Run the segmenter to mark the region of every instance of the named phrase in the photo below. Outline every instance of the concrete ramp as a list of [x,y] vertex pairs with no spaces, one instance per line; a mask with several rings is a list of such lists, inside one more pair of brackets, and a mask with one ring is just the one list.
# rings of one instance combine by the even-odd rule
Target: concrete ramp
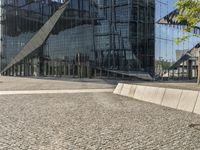
[[122,89],[124,84],[120,83],[119,83],[115,89],[113,93],[116,94],[121,94]]
[[150,87],[146,86],[143,93],[142,100],[149,102],[153,101],[154,97],[155,97],[157,88],[155,87]]
[[179,104],[178,105],[178,109],[191,112],[193,111],[195,106],[198,95],[198,91],[195,91],[183,90],[180,100]]
[[171,89],[167,88],[164,95],[162,102],[162,104],[160,105],[166,106],[172,108],[177,108],[182,92],[182,90],[178,89]]
[[163,88],[157,87],[145,86],[129,84],[125,84],[119,83],[113,93],[116,94],[133,98],[139,100],[156,104],[172,108],[185,111],[192,112],[199,114],[200,114],[200,95],[199,91],[184,90],[178,89]]
[[132,97],[133,98],[134,97],[137,86],[138,85],[131,85],[130,91],[128,97]]
[[200,92],[197,98],[197,99],[194,110],[193,112],[199,114],[200,114]]
[[135,93],[133,97],[134,98],[139,100],[143,100],[143,96],[145,89],[146,86],[142,86],[138,85],[135,91]]
[[124,84],[121,91],[121,95],[124,96],[129,96],[129,94],[131,90],[132,85],[130,84]]
[[152,91],[156,91],[152,93],[151,98],[149,95],[149,102],[157,104],[160,104],[161,105],[162,100],[164,96],[165,92],[165,90],[167,89],[163,88],[154,87],[154,90]]
[[142,94],[142,98],[141,100],[148,102],[154,103],[157,104],[161,104],[165,91],[165,88],[161,88],[155,87],[146,86],[143,93]]

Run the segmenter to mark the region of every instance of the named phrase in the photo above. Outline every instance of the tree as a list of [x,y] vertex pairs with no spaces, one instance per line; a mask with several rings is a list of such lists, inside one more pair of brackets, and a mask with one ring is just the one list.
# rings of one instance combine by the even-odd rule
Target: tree
[[[194,27],[198,25],[200,21],[200,0],[178,0],[176,4],[178,8],[179,12],[179,15],[177,17],[177,21],[182,24],[183,24],[187,25],[183,28],[183,31],[187,32],[191,32],[192,31]],[[186,36],[178,37],[176,41],[177,45],[178,44],[186,40],[192,36],[200,37],[200,34],[193,34],[190,36]],[[198,78],[197,82],[199,85],[200,81],[200,56],[199,54],[198,63]],[[200,55],[200,52],[199,53]]]

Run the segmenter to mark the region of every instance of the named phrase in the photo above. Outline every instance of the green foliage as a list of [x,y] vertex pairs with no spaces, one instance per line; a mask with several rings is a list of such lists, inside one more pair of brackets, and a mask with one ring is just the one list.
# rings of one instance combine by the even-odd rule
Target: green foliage
[[163,72],[165,70],[169,70],[167,69],[171,66],[171,62],[167,60],[162,60],[164,59],[160,60],[155,60],[155,64],[156,68],[162,68]]
[[198,34],[191,34],[193,35],[188,36],[190,35],[186,35],[181,37],[176,38],[176,41],[175,41],[177,45],[183,42],[184,41],[188,40],[190,37],[195,37],[193,36],[198,37],[200,37],[200,35]]
[[[190,32],[200,21],[200,0],[178,0],[176,6],[177,4],[177,6],[179,10],[179,15],[177,16],[177,20],[180,22],[186,22],[187,24],[183,30],[183,31],[188,32]],[[176,43],[178,44],[188,39],[191,36],[185,36],[177,38]],[[191,35],[194,36],[200,36],[199,34],[193,34],[195,35]]]
[[184,36],[176,38],[176,41],[175,41],[177,45],[183,42],[183,41],[187,41],[185,40],[189,39],[189,36]]

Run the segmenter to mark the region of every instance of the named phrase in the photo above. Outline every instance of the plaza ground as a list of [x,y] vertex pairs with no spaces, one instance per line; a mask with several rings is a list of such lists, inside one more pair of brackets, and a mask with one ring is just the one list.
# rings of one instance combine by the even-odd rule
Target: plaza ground
[[[114,89],[116,85],[117,81],[112,80],[88,79],[78,79],[58,80],[42,79],[26,78],[4,77],[0,77],[0,91],[30,91],[30,93],[25,95],[0,95],[0,149],[5,150],[68,150],[81,150],[86,149],[90,150],[97,149],[123,150],[127,149],[140,150],[171,150],[193,150],[200,149],[200,115],[180,111],[157,105],[139,101],[129,98],[112,94],[112,92],[95,92],[96,89]],[[89,90],[94,89],[94,91],[87,93],[71,93],[53,94],[49,93],[43,94],[31,94],[35,90],[83,90]],[[145,81],[143,84],[151,84]],[[187,83],[196,86],[193,83]]]

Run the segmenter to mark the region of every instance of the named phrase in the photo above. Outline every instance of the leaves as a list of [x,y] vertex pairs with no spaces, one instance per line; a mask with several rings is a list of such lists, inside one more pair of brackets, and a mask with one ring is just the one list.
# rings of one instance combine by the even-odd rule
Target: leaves
[[[177,17],[177,21],[180,22],[186,22],[187,24],[183,29],[183,31],[187,32],[191,32],[191,31],[200,21],[200,0],[178,0],[176,6],[177,4],[177,6],[179,10],[179,15]],[[185,36],[177,38],[176,43],[179,44],[184,41],[188,39],[190,37],[188,36]],[[199,34],[197,35],[198,34],[194,35],[192,36],[199,36]]]
[[176,38],[176,43],[177,45],[183,42],[183,41],[187,41],[185,40],[189,39],[190,36],[184,36]]

